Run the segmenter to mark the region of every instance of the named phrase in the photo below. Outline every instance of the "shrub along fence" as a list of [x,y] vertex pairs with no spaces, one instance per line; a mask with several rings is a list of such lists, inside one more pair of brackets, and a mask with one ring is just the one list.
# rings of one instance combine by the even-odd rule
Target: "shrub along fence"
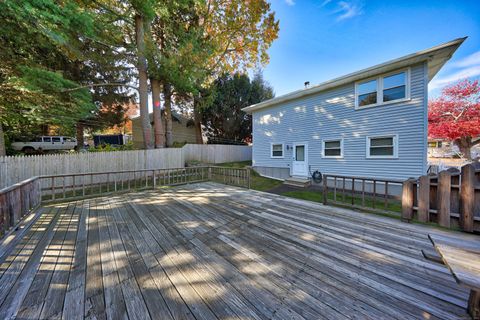
[[113,152],[94,152],[63,154],[52,154],[28,156],[0,157],[0,188],[6,187],[35,176],[98,172],[177,168],[184,167],[186,161],[196,160],[201,162],[214,164],[223,162],[246,161],[251,160],[251,146],[209,145],[186,145],[182,148],[172,148],[145,150],[117,151]]
[[250,169],[227,168],[221,167],[210,166],[206,167],[195,167],[164,169],[147,169],[123,171],[113,171],[71,174],[50,175],[33,177],[22,182],[0,190],[0,238],[26,215],[43,203],[80,199],[88,197],[101,196],[123,192],[138,190],[153,189],[163,186],[169,186],[199,182],[212,181],[246,188],[250,188]]
[[421,222],[437,222],[440,226],[448,228],[453,227],[468,232],[480,232],[480,170],[475,168],[473,164],[467,164],[462,167],[460,173],[448,170],[442,171],[437,175],[426,175],[422,176],[418,179],[410,179],[403,182],[402,203],[402,219],[408,221],[415,219]]

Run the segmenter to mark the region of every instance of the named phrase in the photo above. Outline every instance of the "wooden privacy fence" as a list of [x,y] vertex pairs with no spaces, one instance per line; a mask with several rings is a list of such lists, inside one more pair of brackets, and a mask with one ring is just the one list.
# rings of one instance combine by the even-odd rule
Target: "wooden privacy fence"
[[149,169],[66,174],[37,176],[0,190],[0,238],[7,231],[18,223],[20,219],[41,204],[56,201],[63,201],[110,194],[134,190],[153,189],[162,186],[168,186],[208,181],[212,181],[246,188],[250,188],[250,169],[229,168],[210,166],[199,167],[176,168],[166,169]]
[[96,172],[141,170],[150,169],[164,169],[184,167],[186,161],[196,160],[205,163],[218,163],[251,160],[251,147],[247,146],[213,145],[187,145],[182,148],[173,148],[146,150],[139,150],[108,152],[95,152],[25,156],[0,157],[0,189],[36,176]]
[[400,209],[402,185],[403,181],[390,179],[380,179],[368,177],[356,177],[336,175],[329,175],[327,174],[323,176],[323,204],[329,203],[372,211],[392,213],[396,215],[400,215]]
[[246,161],[250,161],[252,158],[252,146],[230,145],[211,145],[191,144],[187,144],[183,147],[184,153],[185,161],[199,161],[203,163],[210,163],[214,164],[231,162]]
[[421,222],[435,222],[444,227],[458,227],[462,230],[467,232],[480,231],[480,170],[476,169],[472,164],[467,164],[461,168],[461,172],[452,172],[448,170],[442,171],[437,175],[426,175],[422,176],[418,179],[409,179],[403,183],[402,200],[402,219],[408,221],[415,219]]

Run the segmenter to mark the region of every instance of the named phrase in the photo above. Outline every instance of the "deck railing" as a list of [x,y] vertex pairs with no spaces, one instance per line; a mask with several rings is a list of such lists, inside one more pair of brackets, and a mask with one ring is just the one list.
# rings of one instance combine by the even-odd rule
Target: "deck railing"
[[240,187],[250,188],[250,169],[207,166],[191,167],[168,169],[150,169],[119,171],[66,174],[38,176],[0,190],[0,237],[19,222],[21,218],[30,212],[42,203],[70,200],[136,190],[153,189],[163,186],[169,186],[201,182],[212,181]]
[[403,181],[390,179],[380,179],[368,177],[358,177],[327,174],[323,176],[323,203],[326,204],[330,203],[350,207],[385,213],[385,212],[400,215],[401,209],[401,194]]
[[41,199],[40,183],[39,182],[38,177],[34,177],[0,190],[0,237],[2,237],[8,230],[14,226],[28,213],[40,205]]

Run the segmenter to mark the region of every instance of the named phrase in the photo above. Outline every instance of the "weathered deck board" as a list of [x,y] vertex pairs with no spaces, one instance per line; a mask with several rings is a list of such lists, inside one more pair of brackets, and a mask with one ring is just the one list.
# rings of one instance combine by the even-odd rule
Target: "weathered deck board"
[[[390,219],[259,192],[211,183],[200,183],[159,190],[49,205],[16,245],[0,266],[0,315],[2,319],[16,316],[23,319],[46,318],[84,319],[300,319],[420,319],[449,319],[468,318],[465,310],[469,291],[456,284],[446,267],[424,259],[421,250],[431,248],[427,233],[446,234],[442,231],[422,226],[406,224]],[[463,237],[449,231],[450,236]]]

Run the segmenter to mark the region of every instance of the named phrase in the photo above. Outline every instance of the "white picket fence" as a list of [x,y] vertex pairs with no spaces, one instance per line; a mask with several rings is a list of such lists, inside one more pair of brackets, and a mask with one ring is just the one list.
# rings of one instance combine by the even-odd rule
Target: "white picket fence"
[[38,175],[54,175],[72,173],[101,172],[152,169],[167,169],[184,167],[186,161],[196,160],[205,163],[218,163],[251,160],[251,147],[247,146],[213,145],[186,145],[182,148],[176,148],[145,150],[119,151],[113,152],[94,152],[67,154],[36,155],[30,156],[14,156],[0,157],[0,189]]

